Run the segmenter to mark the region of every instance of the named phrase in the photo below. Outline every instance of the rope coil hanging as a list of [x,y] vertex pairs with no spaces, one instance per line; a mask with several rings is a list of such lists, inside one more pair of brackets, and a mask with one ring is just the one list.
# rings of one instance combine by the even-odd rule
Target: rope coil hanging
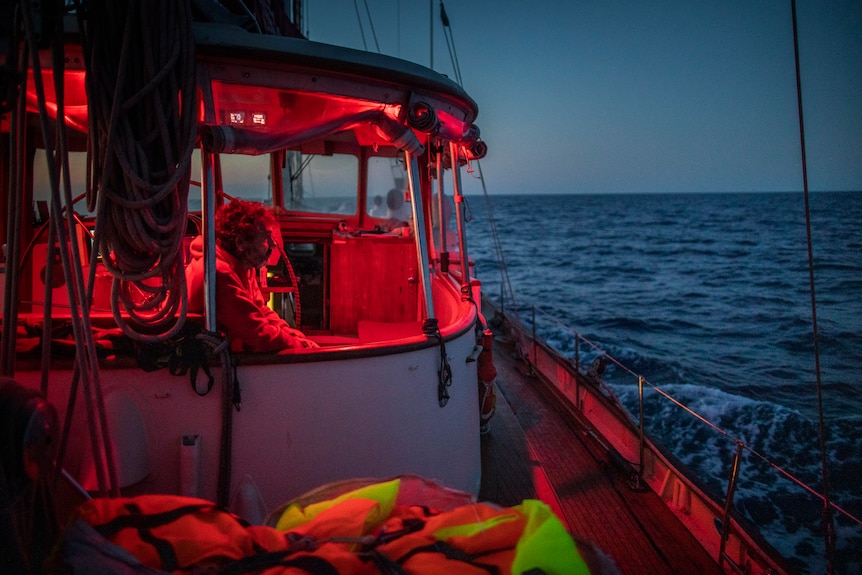
[[[89,108],[88,208],[97,212],[95,243],[106,267],[113,277],[112,308],[116,321],[130,337],[143,341],[157,341],[175,335],[184,323],[187,301],[184,271],[179,255],[186,227],[191,158],[196,136],[195,104],[194,40],[189,2],[163,0],[116,2],[105,0],[88,2],[86,19],[83,23]],[[129,320],[121,315],[121,305]]]

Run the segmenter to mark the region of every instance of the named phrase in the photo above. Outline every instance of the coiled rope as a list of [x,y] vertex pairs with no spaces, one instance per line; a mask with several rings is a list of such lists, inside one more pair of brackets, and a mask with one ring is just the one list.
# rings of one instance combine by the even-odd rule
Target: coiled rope
[[[86,4],[86,15],[82,20],[89,106],[88,208],[97,213],[95,241],[106,268],[113,276],[112,307],[115,320],[127,335],[140,341],[161,341],[178,333],[185,320],[187,297],[180,247],[187,226],[187,205],[191,157],[196,138],[194,47],[191,10],[188,1],[160,0],[117,2],[109,0],[92,0]],[[122,316],[120,305],[131,321]]]

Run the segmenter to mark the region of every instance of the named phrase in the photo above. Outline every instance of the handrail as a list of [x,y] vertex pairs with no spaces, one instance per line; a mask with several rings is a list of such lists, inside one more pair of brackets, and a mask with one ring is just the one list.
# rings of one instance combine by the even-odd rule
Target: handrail
[[[534,342],[541,342],[549,346],[548,342],[538,335],[536,316],[537,312],[541,314],[557,327],[573,336],[575,343],[575,357],[574,366],[580,375],[585,375],[580,359],[580,341],[597,352],[597,357],[603,357],[612,362],[622,370],[638,379],[639,383],[648,385],[660,395],[676,406],[682,409],[715,431],[731,440],[738,446],[764,462],[781,475],[825,504],[827,500],[826,496],[804,482],[762,454],[753,449],[740,439],[658,387],[639,374],[634,372],[595,343],[562,323],[556,318],[532,304],[519,303],[522,308],[529,305],[532,310],[532,325],[529,330]],[[862,520],[837,504],[829,498],[828,506],[851,521],[862,526]],[[612,391],[602,380],[597,383],[610,393],[612,399],[619,403]],[[639,412],[643,415],[643,395],[639,394]],[[729,500],[725,502],[728,510],[733,501]],[[644,466],[642,461],[637,463],[640,470]],[[534,363],[534,357],[524,357]],[[733,498],[733,491],[729,491],[728,497]],[[643,434],[639,439],[644,442]],[[641,426],[640,433],[645,434]],[[738,473],[737,469],[731,473]]]

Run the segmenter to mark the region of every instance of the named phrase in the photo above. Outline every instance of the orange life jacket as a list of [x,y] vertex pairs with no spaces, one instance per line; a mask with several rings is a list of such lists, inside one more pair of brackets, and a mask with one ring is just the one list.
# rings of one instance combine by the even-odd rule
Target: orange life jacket
[[178,573],[210,568],[214,573],[284,575],[308,573],[372,575],[393,573],[486,575],[499,573],[588,574],[588,570],[573,541],[557,517],[540,501],[528,500],[515,507],[503,508],[484,503],[475,503],[440,512],[420,506],[395,505],[399,483],[397,479],[362,488],[335,498],[303,506],[288,506],[274,527],[251,526],[207,501],[175,496],[146,496],[88,501],[81,509],[79,516],[110,542],[127,550],[148,568]]

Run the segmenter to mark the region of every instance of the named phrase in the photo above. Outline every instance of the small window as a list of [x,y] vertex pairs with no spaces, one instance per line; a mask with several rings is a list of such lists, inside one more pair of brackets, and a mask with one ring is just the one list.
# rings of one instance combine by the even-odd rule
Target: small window
[[[34,160],[33,179],[33,197],[35,209],[34,218],[35,223],[42,223],[49,216],[52,203],[51,198],[51,187],[47,167],[47,160],[44,149],[38,149]],[[85,191],[86,161],[86,153],[69,151],[69,168],[73,199],[81,196]],[[80,215],[93,216],[92,212],[88,211],[86,199],[83,197],[74,204],[74,211]]]
[[[284,206],[287,210],[327,214],[352,215],[356,213],[357,199],[358,159],[351,155],[297,155],[290,158],[283,173],[284,193]],[[270,155],[255,156],[236,154],[220,154],[219,159],[224,192],[229,196],[273,205],[274,197],[270,172]],[[200,153],[197,149],[192,158],[192,185],[189,195],[189,211],[199,211],[201,206],[200,187],[201,168]]]
[[237,154],[220,154],[219,159],[221,166],[221,174],[224,192],[231,197],[244,199],[249,201],[260,202],[271,206],[273,202],[272,183],[270,175],[270,156],[266,154],[254,156]]
[[[239,198],[251,201],[261,202],[269,205],[273,204],[272,184],[270,174],[270,155],[255,156],[235,154],[220,154],[219,160],[223,185],[223,190],[229,197],[224,198],[225,202],[229,202],[230,198]],[[202,177],[201,166],[201,153],[199,149],[194,149],[191,160],[191,185],[189,190],[188,205],[189,212],[196,212],[201,210],[202,200],[201,195],[202,187],[200,181]]]
[[289,210],[329,214],[348,215],[356,215],[357,203],[358,159],[351,155],[304,155],[299,162],[291,162],[291,166],[297,164],[291,184],[291,178],[285,173],[284,207]]
[[407,222],[411,217],[411,207],[407,200],[407,175],[403,159],[374,156],[368,159],[368,187],[367,214],[372,217],[401,220]]

